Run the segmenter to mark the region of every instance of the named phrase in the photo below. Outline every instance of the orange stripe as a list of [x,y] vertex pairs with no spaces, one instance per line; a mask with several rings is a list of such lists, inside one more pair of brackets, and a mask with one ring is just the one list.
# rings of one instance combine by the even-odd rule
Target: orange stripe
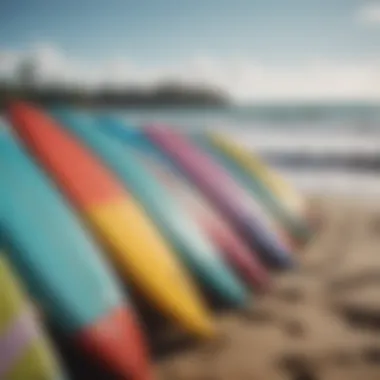
[[80,207],[86,207],[98,204],[127,195],[124,189],[114,177],[92,153],[51,118],[34,107],[21,103],[17,103],[10,108],[10,114],[13,127],[35,155],[41,157],[46,168],[55,173],[56,178],[64,188],[70,198]]

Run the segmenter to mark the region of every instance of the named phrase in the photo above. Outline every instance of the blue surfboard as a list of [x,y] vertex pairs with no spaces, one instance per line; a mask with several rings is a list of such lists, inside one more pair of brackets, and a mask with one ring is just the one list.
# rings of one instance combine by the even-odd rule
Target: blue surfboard
[[79,345],[79,347],[118,374],[138,372],[136,365],[144,363],[142,344],[137,333],[138,329],[131,306],[116,277],[103,257],[101,250],[97,247],[63,197],[45,174],[11,134],[5,130],[0,130],[0,204],[1,242],[6,250],[10,261],[22,278],[30,294],[54,326]]
[[100,258],[101,254],[85,233],[82,227],[70,213],[68,207],[58,193],[54,191],[40,169],[35,166],[27,155],[6,131],[2,131],[0,137],[0,185],[3,202],[3,243],[10,244],[11,260],[28,284],[29,290],[42,306],[45,311],[62,329],[70,331],[78,329],[92,322],[96,317],[105,313],[122,302],[122,296],[115,284],[115,280]]

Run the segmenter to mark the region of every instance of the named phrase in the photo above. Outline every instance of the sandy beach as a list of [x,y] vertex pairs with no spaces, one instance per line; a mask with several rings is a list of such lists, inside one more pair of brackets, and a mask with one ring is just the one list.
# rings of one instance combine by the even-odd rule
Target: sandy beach
[[201,344],[193,348],[180,348],[158,360],[156,369],[160,380],[297,380],[380,379],[380,254],[380,204],[373,200],[357,198],[321,197],[310,200],[313,209],[320,218],[320,229],[314,238],[299,254],[300,267],[290,273],[274,275],[272,290],[264,295],[256,295],[248,311],[220,313],[217,318],[222,337],[214,342]]

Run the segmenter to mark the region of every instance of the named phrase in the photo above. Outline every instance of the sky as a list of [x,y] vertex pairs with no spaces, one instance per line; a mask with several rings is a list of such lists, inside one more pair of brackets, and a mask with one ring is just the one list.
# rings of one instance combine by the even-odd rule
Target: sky
[[119,86],[134,84],[149,86],[165,79],[216,86],[229,93],[237,100],[243,102],[302,99],[353,99],[380,100],[380,1],[369,0],[104,0],[0,0],[0,77],[12,77],[22,57],[32,57],[36,62],[41,82],[58,81],[82,84],[89,87],[104,84]]

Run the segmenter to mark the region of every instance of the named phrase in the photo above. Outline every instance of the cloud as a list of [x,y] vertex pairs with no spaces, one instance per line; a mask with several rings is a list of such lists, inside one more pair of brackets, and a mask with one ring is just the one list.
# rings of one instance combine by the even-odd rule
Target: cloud
[[154,67],[150,66],[144,67],[124,57],[117,57],[96,62],[85,62],[74,57],[69,57],[65,52],[51,44],[40,44],[26,51],[0,51],[0,77],[14,78],[19,64],[25,57],[30,57],[35,63],[37,80],[39,84],[58,83],[70,85],[79,85],[85,88],[94,88],[105,85],[122,88],[126,85],[152,86],[164,80],[175,80],[190,84],[203,84],[217,87],[227,92],[240,102],[284,100],[288,101],[307,100],[351,99],[380,100],[380,75],[378,62],[340,62],[318,59],[289,66],[269,65],[249,59],[218,59],[205,55],[201,55],[176,64]]
[[370,25],[380,25],[380,3],[378,2],[371,2],[373,3],[368,3],[363,6],[358,10],[357,17],[359,21],[365,24]]

